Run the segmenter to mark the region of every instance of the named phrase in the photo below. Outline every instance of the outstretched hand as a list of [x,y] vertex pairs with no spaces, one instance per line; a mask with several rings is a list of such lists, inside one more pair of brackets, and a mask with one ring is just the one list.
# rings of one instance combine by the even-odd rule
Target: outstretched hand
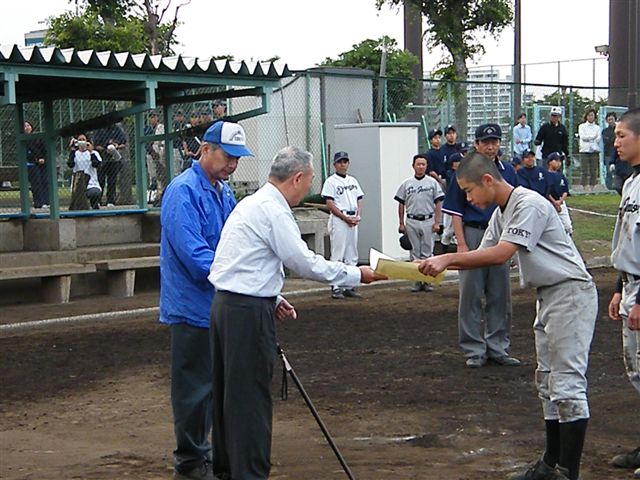
[[442,272],[448,267],[449,263],[446,255],[440,255],[436,256],[433,256],[420,262],[418,268],[421,273],[425,275],[432,276],[436,276]]
[[384,280],[388,279],[388,277],[381,275],[377,273],[372,269],[368,266],[360,266],[359,268],[361,272],[361,283],[367,284],[371,283],[375,281]]

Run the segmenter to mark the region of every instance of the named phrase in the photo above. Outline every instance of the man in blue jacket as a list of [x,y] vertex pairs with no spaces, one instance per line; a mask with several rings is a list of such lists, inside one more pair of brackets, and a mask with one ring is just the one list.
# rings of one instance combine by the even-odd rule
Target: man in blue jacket
[[166,189],[162,200],[160,262],[161,281],[160,302],[160,322],[171,326],[171,398],[177,447],[174,451],[175,479],[215,479],[211,467],[211,444],[209,438],[212,426],[212,370],[209,338],[210,314],[215,289],[207,280],[223,226],[236,203],[233,193],[226,182],[237,167],[239,158],[253,155],[246,147],[245,134],[241,125],[220,121],[211,126],[204,135],[200,160],[193,162],[192,166],[174,179]]

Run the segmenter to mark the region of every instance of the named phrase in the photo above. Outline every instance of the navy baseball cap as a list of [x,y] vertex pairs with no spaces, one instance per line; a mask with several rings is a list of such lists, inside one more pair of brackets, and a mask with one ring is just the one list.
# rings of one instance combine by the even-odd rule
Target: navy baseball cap
[[203,140],[206,142],[220,145],[224,152],[233,157],[254,156],[250,150],[246,146],[246,137],[243,127],[238,124],[230,122],[218,121],[208,128],[204,135]]
[[514,166],[520,165],[522,162],[522,158],[524,157],[514,156],[511,161],[511,164]]
[[460,152],[463,153],[464,153],[468,152],[469,148],[470,148],[468,143],[463,141],[459,143]]
[[339,151],[341,152],[337,152],[334,154],[333,163],[335,163],[341,160],[345,160],[350,161],[348,153],[343,151]]
[[532,150],[525,150],[527,151],[523,152],[522,157],[523,158],[531,156],[535,156],[535,152]]
[[442,136],[442,131],[438,128],[434,128],[430,130],[428,134],[428,139],[431,140],[434,136],[438,135]]
[[445,127],[444,132],[445,134],[451,132],[449,131],[453,131],[456,132],[456,128],[451,124],[449,124]]
[[452,164],[452,163],[461,161],[463,157],[461,154],[462,153],[453,153],[448,159],[448,163]]
[[547,158],[547,161],[557,160],[561,160],[562,159],[562,155],[558,152],[553,152],[549,154]]
[[227,105],[226,101],[222,99],[217,99],[213,101],[213,106],[222,106],[226,107]]
[[478,126],[475,132],[475,136],[476,140],[497,139],[501,140],[502,134],[501,127],[497,124],[493,123],[489,123]]

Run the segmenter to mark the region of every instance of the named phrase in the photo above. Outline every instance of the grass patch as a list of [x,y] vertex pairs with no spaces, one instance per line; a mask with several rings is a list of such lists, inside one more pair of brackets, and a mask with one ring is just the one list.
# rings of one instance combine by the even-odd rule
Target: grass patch
[[[604,256],[611,254],[611,241],[615,224],[615,217],[606,217],[573,211],[571,211],[574,232],[573,237],[575,242],[579,249],[585,257]],[[567,205],[571,208],[612,215],[616,215],[620,200],[618,194],[610,194],[570,196],[567,200]]]

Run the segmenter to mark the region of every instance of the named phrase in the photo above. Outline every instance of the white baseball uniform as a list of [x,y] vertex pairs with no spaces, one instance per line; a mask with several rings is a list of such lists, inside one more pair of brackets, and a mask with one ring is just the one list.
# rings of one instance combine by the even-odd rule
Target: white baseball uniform
[[623,338],[623,356],[627,374],[633,386],[640,392],[640,331],[633,331],[628,328],[628,316],[631,309],[638,300],[640,285],[640,170],[637,166],[634,174],[626,180],[623,187],[620,206],[613,237],[611,261],[615,269],[622,273],[623,281],[622,301],[620,307],[620,312],[623,322],[622,334]]
[[538,363],[535,378],[536,385],[541,399],[545,420],[558,420],[563,423],[589,418],[586,375],[589,351],[596,320],[598,304],[596,288],[571,238],[566,232],[554,207],[544,198],[534,191],[518,186],[513,191],[504,209],[497,208],[494,212],[479,248],[494,246],[501,240],[518,245],[517,257],[520,269],[521,287],[533,287],[537,289],[537,314],[533,325]]
[[[364,194],[357,180],[352,176],[348,174],[344,176],[334,173],[324,183],[321,194],[325,200],[329,199],[333,200],[337,208],[348,216],[356,216],[358,211],[358,200],[363,198]],[[358,259],[357,243],[358,239],[358,227],[350,225],[334,215],[330,215],[328,226],[331,244],[331,260],[343,262],[347,265],[357,265]]]
[[426,175],[421,178],[414,176],[408,178],[399,186],[394,199],[405,206],[406,222],[405,220],[406,233],[412,245],[410,260],[430,258],[433,254],[434,235],[432,230],[436,202],[443,200],[444,194],[439,183],[430,176]]

